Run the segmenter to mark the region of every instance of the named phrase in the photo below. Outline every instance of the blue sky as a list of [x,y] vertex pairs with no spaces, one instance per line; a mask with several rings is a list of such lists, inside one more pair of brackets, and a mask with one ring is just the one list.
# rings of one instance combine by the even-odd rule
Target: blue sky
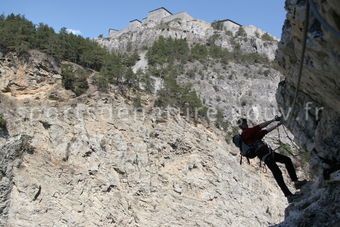
[[161,7],[167,8],[170,12],[175,13],[183,11],[187,12],[195,18],[211,22],[222,19],[231,19],[243,25],[254,25],[280,38],[282,27],[285,17],[284,0],[143,0],[131,0],[127,1],[117,0],[0,0],[0,13],[7,15],[11,13],[21,14],[36,24],[41,22],[47,24],[52,27],[58,32],[62,26],[80,32],[82,36],[92,38],[102,34],[107,37],[108,28],[122,29],[126,27],[130,20],[136,19],[140,20],[147,16],[148,11]]

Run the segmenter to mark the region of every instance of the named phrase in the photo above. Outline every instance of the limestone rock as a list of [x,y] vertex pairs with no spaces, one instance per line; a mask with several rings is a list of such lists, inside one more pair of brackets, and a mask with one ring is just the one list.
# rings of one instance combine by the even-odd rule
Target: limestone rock
[[22,135],[24,136],[19,136],[13,137],[5,141],[1,141],[0,152],[0,218],[1,216],[0,223],[1,226],[5,226],[7,222],[11,200],[10,200],[12,188],[15,187],[14,172],[17,169],[21,168],[22,164],[22,157],[25,152],[29,154],[33,154],[34,149],[30,145],[30,137]]
[[[19,63],[6,69],[6,74],[0,78],[2,82],[16,79],[15,68],[22,68],[26,88],[14,94],[1,92],[1,109],[8,124],[10,139],[1,139],[1,208],[1,224],[11,226],[160,226],[164,225],[181,226],[207,225],[220,226],[266,226],[283,221],[283,210],[287,203],[270,173],[263,173],[255,160],[249,165],[239,165],[239,156],[235,156],[235,147],[227,144],[221,132],[201,124],[194,124],[183,116],[177,115],[162,117],[154,113],[147,114],[137,111],[125,102],[125,98],[113,93],[105,94],[91,91],[91,96],[86,93],[81,96],[56,101],[46,98],[50,90],[46,90],[28,95],[21,91],[30,91],[34,85],[25,80],[35,64],[25,67]],[[22,144],[19,135],[28,134],[32,139],[28,144],[35,152],[25,152],[21,145],[19,150],[15,144]],[[51,72],[45,76],[47,80],[55,78],[56,72]],[[153,97],[146,97],[142,100],[146,103]],[[59,93],[68,94],[63,89],[59,88]],[[47,86],[43,81],[40,86]],[[120,114],[123,109],[127,114]],[[13,112],[13,107],[19,110]]]
[[[337,226],[340,220],[339,211],[339,185],[337,181],[337,172],[340,167],[340,111],[339,99],[340,95],[339,80],[339,64],[340,42],[325,26],[320,23],[313,12],[310,16],[310,26],[308,30],[308,35],[303,72],[295,109],[290,109],[294,99],[297,81],[297,71],[300,60],[303,39],[302,34],[306,10],[305,5],[306,1],[286,0],[287,17],[277,55],[277,60],[285,77],[284,81],[280,83],[277,93],[277,100],[279,105],[285,113],[292,112],[293,116],[291,122],[286,122],[286,126],[291,130],[298,144],[306,150],[311,156],[310,165],[315,181],[305,188],[299,200],[287,208],[285,221],[277,226]],[[338,1],[332,0],[325,1],[316,0],[308,2],[314,2],[321,15],[330,25],[339,31],[338,22],[340,11]]]

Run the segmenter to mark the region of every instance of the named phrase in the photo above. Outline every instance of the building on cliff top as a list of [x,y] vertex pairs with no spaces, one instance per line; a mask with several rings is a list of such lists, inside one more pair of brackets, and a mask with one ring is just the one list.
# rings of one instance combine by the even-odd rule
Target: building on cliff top
[[108,31],[110,37],[112,37],[116,34],[118,34],[116,33],[120,31],[119,30],[110,28]]
[[148,12],[148,19],[156,19],[156,18],[158,19],[172,15],[172,13],[163,7],[162,7],[155,9]]
[[141,27],[142,22],[140,20],[136,19],[132,20],[131,20],[128,27],[130,31],[131,30],[135,30],[137,28]]
[[[195,18],[194,18],[186,12],[181,12],[174,14],[170,12],[170,11],[163,7],[162,7],[155,9],[148,12],[148,16],[141,21],[137,19],[131,20],[127,28],[123,29],[124,30],[109,29],[109,37],[114,38],[115,38],[127,32],[131,31],[135,31],[143,27],[153,27],[161,23],[166,23],[177,19],[187,21],[195,20]],[[238,26],[243,26],[238,23],[229,19],[225,19],[223,20],[216,21],[223,23],[223,26],[231,27],[235,27],[236,30]]]
[[230,22],[236,25],[241,26],[242,26],[242,25],[232,20],[228,19],[223,19],[225,20],[219,20],[215,22],[217,23]]

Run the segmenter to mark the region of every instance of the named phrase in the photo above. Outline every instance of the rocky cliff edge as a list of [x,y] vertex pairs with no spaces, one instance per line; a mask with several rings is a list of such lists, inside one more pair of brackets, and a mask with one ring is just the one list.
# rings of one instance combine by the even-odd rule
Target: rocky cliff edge
[[323,1],[319,0],[309,1],[311,10],[309,18],[309,25],[307,36],[307,42],[301,83],[298,94],[295,108],[291,109],[297,85],[298,70],[302,48],[303,36],[303,28],[305,21],[306,1],[286,0],[287,18],[284,25],[282,37],[279,46],[277,57],[282,72],[285,76],[285,80],[281,82],[277,91],[277,100],[279,105],[284,113],[292,112],[293,118],[290,123],[286,122],[286,126],[292,131],[299,145],[309,152],[311,167],[315,180],[307,185],[299,199],[287,208],[285,222],[277,226],[337,226],[340,220],[340,133],[340,85],[339,81],[340,61],[340,39],[334,35],[316,15],[315,11],[319,12],[321,17],[332,27],[337,31],[340,31],[340,1],[332,0]]

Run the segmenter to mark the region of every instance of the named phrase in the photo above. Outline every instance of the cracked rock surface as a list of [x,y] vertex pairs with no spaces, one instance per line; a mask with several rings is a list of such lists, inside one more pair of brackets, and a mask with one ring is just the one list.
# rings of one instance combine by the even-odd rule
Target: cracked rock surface
[[[283,210],[288,205],[270,173],[265,173],[258,165],[257,160],[252,160],[251,165],[244,164],[240,166],[238,152],[233,146],[227,144],[221,132],[203,123],[189,121],[180,115],[160,115],[151,111],[153,97],[143,96],[142,101],[145,112],[134,111],[132,101],[114,92],[107,94],[100,93],[91,86],[88,92],[76,98],[71,92],[63,89],[58,71],[47,65],[49,73],[34,83],[28,73],[38,69],[39,61],[24,65],[15,60],[2,62],[2,75],[1,110],[7,122],[10,138],[0,138],[1,150],[1,225],[8,226],[267,226],[283,221]],[[10,86],[10,90],[5,89],[11,81],[19,81],[22,87]],[[30,139],[27,146],[21,146],[23,135],[27,135]],[[59,99],[49,97],[54,93]]]

